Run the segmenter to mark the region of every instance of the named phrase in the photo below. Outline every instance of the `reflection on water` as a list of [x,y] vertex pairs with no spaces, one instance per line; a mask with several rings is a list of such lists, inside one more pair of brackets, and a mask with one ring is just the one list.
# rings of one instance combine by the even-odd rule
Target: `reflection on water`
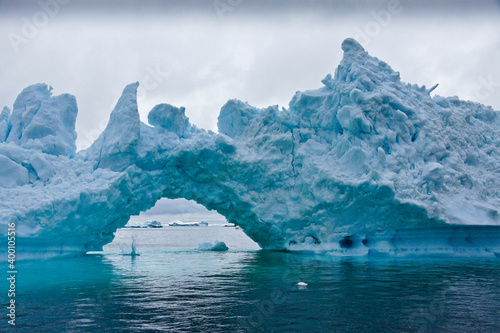
[[[62,260],[20,262],[18,268],[18,329],[34,332],[156,332],[160,331],[191,332],[375,332],[379,331],[418,332],[425,331],[500,332],[500,260],[418,259],[329,258],[239,249],[235,246],[237,240],[232,233],[233,250],[225,253],[202,252],[187,248],[150,246],[143,240],[137,257],[124,256],[112,246],[102,254]],[[296,286],[299,281],[308,283],[307,287]]]

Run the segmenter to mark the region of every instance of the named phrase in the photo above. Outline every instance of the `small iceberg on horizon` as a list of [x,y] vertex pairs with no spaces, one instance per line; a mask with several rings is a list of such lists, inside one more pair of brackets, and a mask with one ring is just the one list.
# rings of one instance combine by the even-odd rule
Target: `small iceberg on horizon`
[[183,227],[187,226],[191,227],[195,227],[204,226],[202,227],[208,226],[208,223],[206,222],[184,222],[176,220],[169,223],[169,226],[183,226]]
[[156,221],[146,221],[143,227],[146,228],[163,228],[163,226],[160,222]]
[[127,229],[131,228],[143,228],[143,225],[137,222],[129,222],[124,226],[122,227]]
[[137,222],[129,222],[122,228],[163,228],[163,225],[160,223],[162,222],[154,221],[147,221],[143,223],[142,224]]
[[214,251],[219,252],[228,251],[229,249],[225,243],[223,242],[215,241],[213,245],[211,242],[208,242],[200,243],[197,249],[197,250],[204,251]]

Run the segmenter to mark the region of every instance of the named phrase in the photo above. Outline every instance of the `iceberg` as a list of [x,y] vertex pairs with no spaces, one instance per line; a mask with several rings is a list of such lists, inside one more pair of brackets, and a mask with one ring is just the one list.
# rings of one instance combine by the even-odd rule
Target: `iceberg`
[[137,229],[138,228],[163,228],[163,226],[160,222],[156,221],[147,221],[143,223],[135,222],[128,221],[127,224],[122,227],[123,228],[127,229],[129,228],[133,228]]
[[146,221],[143,226],[143,228],[163,228],[162,224],[160,222],[156,221]]
[[143,228],[143,224],[142,223],[134,222],[129,221],[125,226],[122,227],[126,229],[131,228]]
[[169,223],[169,226],[174,226],[174,227],[179,226],[186,227],[184,226],[192,227],[190,226],[197,227],[204,227],[208,226],[208,223],[206,222],[184,222],[176,220]]
[[324,77],[321,88],[295,93],[287,108],[257,108],[238,100],[230,100],[222,107],[218,120],[219,134],[191,125],[183,107],[161,104],[153,108],[148,117],[149,125],[140,121],[137,106],[137,83],[130,84],[124,90],[103,133],[86,151],[75,152],[75,122],[77,111],[75,98],[69,95],[53,96],[48,85],[38,84],[27,88],[19,95],[12,109],[4,108],[0,116],[0,224],[16,223],[18,256],[30,258],[76,255],[99,249],[114,238],[113,233],[128,222],[131,216],[150,209],[161,198],[183,198],[194,201],[225,216],[228,222],[238,226],[264,249],[326,253],[334,255],[386,255],[427,254],[499,256],[500,250],[500,114],[490,107],[453,97],[431,96],[432,89],[402,82],[399,74],[384,62],[368,54],[356,40],[346,39],[342,44],[343,58],[335,73]]

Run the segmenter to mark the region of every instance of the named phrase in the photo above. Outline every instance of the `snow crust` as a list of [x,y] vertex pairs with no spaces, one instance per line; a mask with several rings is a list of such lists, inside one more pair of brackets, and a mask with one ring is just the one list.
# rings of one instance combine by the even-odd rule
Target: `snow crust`
[[218,121],[219,134],[199,129],[190,124],[184,109],[165,104],[155,106],[148,116],[149,125],[140,122],[137,107],[137,82],[127,86],[112,113],[106,129],[88,150],[75,154],[75,122],[77,111],[75,98],[69,95],[53,96],[46,84],[31,85],[19,95],[11,112],[5,107],[0,117],[0,223],[16,222],[20,252],[26,257],[72,255],[98,249],[113,239],[113,232],[126,224],[130,217],[150,208],[162,197],[193,200],[225,216],[265,249],[351,254],[422,252],[453,254],[470,253],[493,255],[500,252],[500,115],[490,107],[452,97],[430,96],[431,89],[403,83],[399,74],[384,62],[372,57],[352,38],[342,43],[344,57],[333,75],[327,74],[320,89],[297,92],[286,109],[279,110],[277,106],[260,109],[238,100],[230,100],[222,107]]

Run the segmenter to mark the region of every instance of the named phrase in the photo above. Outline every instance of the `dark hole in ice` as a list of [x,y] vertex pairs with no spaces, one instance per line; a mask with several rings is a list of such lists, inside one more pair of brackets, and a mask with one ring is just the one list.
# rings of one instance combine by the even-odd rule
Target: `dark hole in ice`
[[391,146],[388,139],[386,138],[385,138],[383,143],[382,146],[383,149],[386,154],[391,154]]
[[414,142],[418,137],[418,132],[415,132],[412,137],[411,140],[411,142]]
[[352,247],[354,243],[351,238],[351,236],[346,236],[345,238],[339,241],[340,246],[343,248],[350,248]]
[[314,241],[314,244],[319,244],[322,242],[316,237],[311,235],[310,237],[312,237]]
[[289,245],[296,245],[297,243],[297,242],[293,240],[289,242]]
[[364,246],[368,246],[370,242],[369,241],[368,239],[364,239],[363,238],[362,243]]

